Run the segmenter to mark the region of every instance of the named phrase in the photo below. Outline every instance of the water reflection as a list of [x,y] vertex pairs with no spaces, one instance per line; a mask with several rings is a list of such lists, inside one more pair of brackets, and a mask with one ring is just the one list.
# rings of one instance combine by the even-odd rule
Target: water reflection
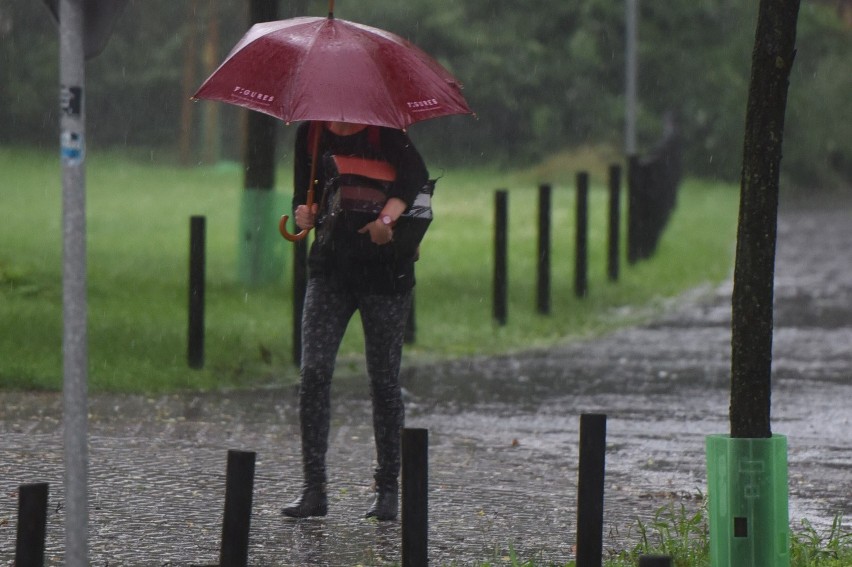
[[298,520],[282,519],[275,541],[268,543],[271,549],[288,549],[286,555],[267,559],[276,565],[320,566],[357,564],[376,565],[400,563],[400,526],[398,522],[385,522],[347,517],[330,517]]

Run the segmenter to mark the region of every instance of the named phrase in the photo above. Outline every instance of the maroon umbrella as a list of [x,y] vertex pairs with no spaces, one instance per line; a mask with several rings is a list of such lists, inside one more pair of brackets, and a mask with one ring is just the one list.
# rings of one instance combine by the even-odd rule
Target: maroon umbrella
[[[328,18],[304,17],[256,24],[246,33],[219,67],[202,85],[192,98],[216,100],[244,107],[276,117],[288,123],[295,121],[335,121],[393,127],[403,129],[415,122],[451,114],[473,114],[461,94],[461,85],[447,70],[415,45],[392,33],[365,25],[333,18],[333,0],[330,0]],[[284,215],[279,226],[282,236],[292,241],[305,238],[307,230],[291,236],[284,227],[288,219]],[[313,166],[307,196],[308,207],[312,204],[315,170]]]
[[461,85],[448,71],[415,45],[390,32],[333,17],[331,12],[328,17],[304,17],[256,24],[246,33],[219,67],[203,84],[193,98],[223,101],[274,116],[287,123],[304,120],[335,121],[385,126],[403,129],[415,122],[446,115],[472,113],[461,93]]

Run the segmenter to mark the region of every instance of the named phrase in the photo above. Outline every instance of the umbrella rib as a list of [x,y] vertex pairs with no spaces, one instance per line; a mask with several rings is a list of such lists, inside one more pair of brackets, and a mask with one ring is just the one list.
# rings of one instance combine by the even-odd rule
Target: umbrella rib
[[[333,25],[335,20],[328,18],[324,18],[319,22],[319,25],[311,36],[305,48],[305,53],[303,57],[298,58],[293,75],[295,77],[302,76],[310,54],[317,42],[326,25]],[[288,97],[290,102],[290,109],[286,123],[289,124],[292,118],[294,108],[296,107],[295,102],[296,93],[298,92],[297,85],[297,81],[292,81],[289,85],[292,97]]]

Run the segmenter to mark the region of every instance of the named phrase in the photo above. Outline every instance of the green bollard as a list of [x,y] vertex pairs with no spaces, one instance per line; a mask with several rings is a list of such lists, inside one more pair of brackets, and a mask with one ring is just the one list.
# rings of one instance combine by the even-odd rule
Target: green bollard
[[774,435],[770,438],[733,438],[723,435],[710,435],[706,440],[711,567],[790,567],[790,535],[788,513],[787,455],[786,436]]

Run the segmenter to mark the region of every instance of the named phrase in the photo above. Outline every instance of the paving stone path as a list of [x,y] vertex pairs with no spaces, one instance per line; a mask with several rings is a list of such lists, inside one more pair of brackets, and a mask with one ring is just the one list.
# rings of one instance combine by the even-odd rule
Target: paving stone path
[[[576,529],[576,497],[579,417],[583,412],[608,415],[605,529],[607,553],[636,543],[636,518],[648,519],[664,506],[695,508],[706,490],[704,440],[708,434],[727,433],[730,344],[730,284],[696,291],[675,302],[651,324],[625,329],[599,339],[515,356],[470,359],[404,370],[408,426],[429,428],[429,552],[431,565],[470,565],[505,556],[511,547],[521,557],[563,564],[572,558]],[[326,519],[293,521],[280,517],[280,506],[293,496],[300,480],[295,389],[162,396],[90,396],[90,555],[92,565],[211,565],[218,562],[227,449],[257,451],[250,557],[251,565],[330,566],[392,564],[400,559],[400,524],[378,523],[361,518],[369,503],[373,447],[365,380],[355,377],[336,381],[330,454],[330,513]],[[787,206],[781,215],[778,244],[773,393],[773,432],[789,436],[790,521],[805,519],[825,528],[838,513],[852,519],[852,209],[847,202],[834,207]],[[0,393],[0,565],[13,563],[18,485],[30,482],[50,482],[47,564],[63,564],[63,475],[60,395],[53,393]]]

